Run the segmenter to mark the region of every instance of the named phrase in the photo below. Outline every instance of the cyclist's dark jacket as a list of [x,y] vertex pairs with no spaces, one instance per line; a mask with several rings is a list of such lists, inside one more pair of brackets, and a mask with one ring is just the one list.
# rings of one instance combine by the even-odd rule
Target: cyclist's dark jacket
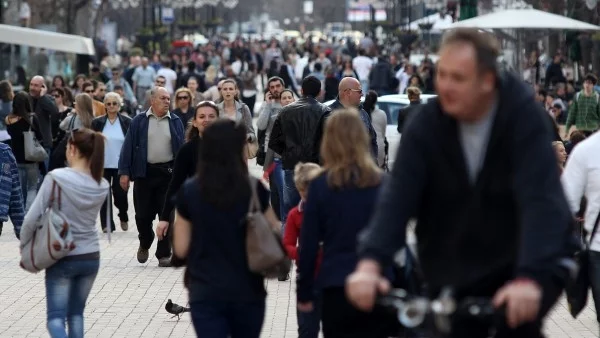
[[475,184],[470,183],[462,150],[457,121],[442,111],[438,99],[430,100],[405,128],[390,180],[385,186],[370,225],[360,236],[359,253],[363,258],[373,258],[384,264],[390,264],[394,253],[404,245],[406,224],[410,218],[417,218],[418,254],[425,278],[433,288],[444,286],[464,287],[492,279],[499,286],[508,279],[515,277],[530,278],[544,284],[559,273],[563,282],[566,274],[556,263],[558,259],[569,256],[572,252],[572,217],[561,186],[555,154],[551,146],[551,131],[544,111],[534,100],[533,90],[513,75],[502,74],[498,82],[498,104],[483,165]]

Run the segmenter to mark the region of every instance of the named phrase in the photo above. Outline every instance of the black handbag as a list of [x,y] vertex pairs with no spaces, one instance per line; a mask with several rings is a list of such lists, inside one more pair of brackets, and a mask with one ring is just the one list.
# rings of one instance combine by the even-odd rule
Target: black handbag
[[266,156],[265,142],[266,136],[266,130],[261,130],[259,129],[257,133],[258,142],[259,146],[258,151],[256,155],[256,161],[258,165],[264,165]]
[[565,291],[569,307],[569,311],[572,317],[576,318],[582,310],[586,307],[587,303],[590,285],[589,264],[589,255],[590,247],[597,230],[600,219],[600,212],[595,221],[593,229],[591,233],[589,243],[585,238],[585,232],[582,224],[581,229],[581,233],[582,249],[576,253],[574,258],[579,268],[576,276],[566,286]]

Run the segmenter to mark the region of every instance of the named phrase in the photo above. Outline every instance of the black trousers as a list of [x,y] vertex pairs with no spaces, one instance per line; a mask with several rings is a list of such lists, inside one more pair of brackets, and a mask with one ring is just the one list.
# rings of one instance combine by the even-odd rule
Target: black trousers
[[272,172],[269,178],[270,198],[271,206],[273,209],[278,219],[280,220],[282,219],[280,209],[281,197],[278,192],[279,191],[275,181],[274,175]]
[[[172,163],[156,165],[148,164],[145,178],[139,178],[135,180],[133,191],[134,204],[136,215],[135,214],[136,223],[139,235],[140,246],[145,249],[149,249],[154,241],[155,234],[153,230],[153,222],[156,217],[162,211],[167,191],[172,175]],[[171,251],[170,230],[166,238],[158,241],[155,255],[157,259],[170,257]],[[169,229],[173,228],[170,225]]]
[[[128,222],[128,204],[127,193],[121,187],[118,173],[118,169],[110,169],[104,168],[104,177],[109,183],[111,187],[113,199],[110,200],[114,202],[114,206],[119,210],[118,216],[121,222]],[[105,201],[102,206],[100,211],[101,227],[104,228],[106,227],[106,214],[107,202]],[[111,226],[111,230],[115,230],[115,225],[112,212],[111,211],[110,218]]]
[[244,97],[242,94],[242,102],[246,104],[249,108],[252,117],[254,117],[254,109],[256,101],[257,96],[255,95],[248,97]]
[[358,310],[347,301],[343,287],[332,287],[323,289],[322,294],[322,328],[324,338],[387,338],[389,329],[386,322],[389,315],[380,308],[376,308],[371,312],[363,312]]

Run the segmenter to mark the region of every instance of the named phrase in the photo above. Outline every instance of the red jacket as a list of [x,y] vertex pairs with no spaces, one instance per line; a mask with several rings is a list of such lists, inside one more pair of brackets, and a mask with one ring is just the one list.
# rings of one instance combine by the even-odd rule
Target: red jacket
[[[283,240],[283,244],[286,251],[289,257],[297,262],[298,256],[298,248],[297,244],[300,236],[300,231],[302,223],[303,217],[303,210],[302,210],[304,202],[300,202],[300,204],[289,211],[288,216],[286,222],[284,235]],[[318,271],[322,258],[322,249],[321,249],[317,258],[316,271]]]

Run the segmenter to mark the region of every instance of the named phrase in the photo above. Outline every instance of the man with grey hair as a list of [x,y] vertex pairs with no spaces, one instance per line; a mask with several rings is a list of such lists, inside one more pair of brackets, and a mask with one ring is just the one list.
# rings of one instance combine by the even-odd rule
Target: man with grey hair
[[[118,171],[122,188],[127,192],[131,181],[135,181],[133,192],[136,225],[138,230],[140,243],[137,254],[138,262],[145,263],[148,259],[148,251],[154,241],[153,221],[162,208],[171,178],[174,158],[184,141],[184,128],[180,118],[176,115],[169,112],[170,100],[169,92],[163,87],[156,87],[151,90],[151,105],[147,112],[134,117],[127,132],[119,160]],[[171,266],[171,251],[169,234],[159,233],[155,256],[159,261],[159,267],[166,267]]]
[[147,57],[143,57],[141,61],[141,65],[135,69],[132,77],[133,85],[134,92],[136,96],[137,102],[144,102],[145,95],[146,91],[153,87],[154,78],[156,77],[156,72],[154,68],[149,66],[149,61]]

